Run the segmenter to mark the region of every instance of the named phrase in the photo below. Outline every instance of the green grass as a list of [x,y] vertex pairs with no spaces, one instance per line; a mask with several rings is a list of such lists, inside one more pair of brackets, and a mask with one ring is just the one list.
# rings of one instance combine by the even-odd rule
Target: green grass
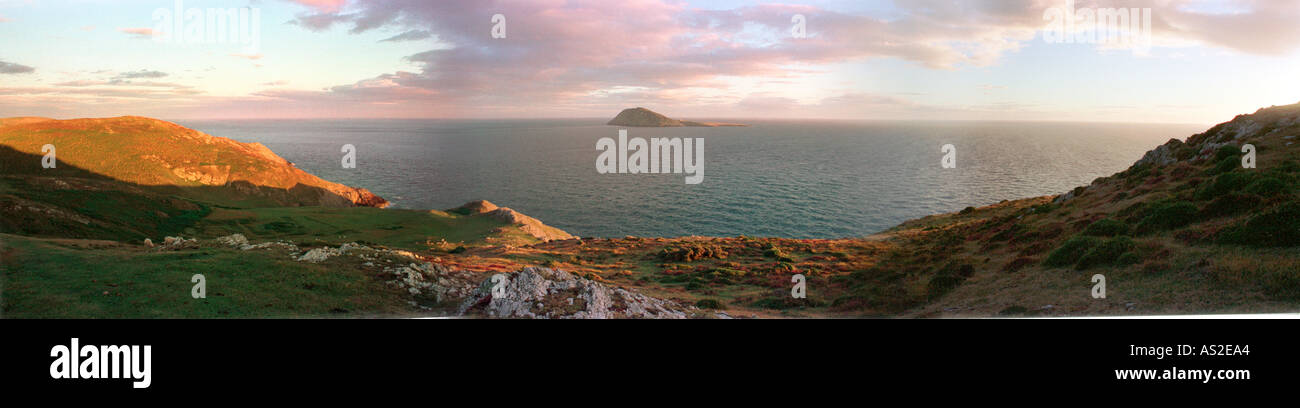
[[[495,230],[508,225],[504,222],[487,217],[466,216],[435,211],[380,209],[363,207],[345,208],[315,207],[290,207],[286,208],[218,209],[196,226],[195,231],[198,236],[211,238],[237,233],[245,234],[253,242],[284,240],[293,242],[338,244],[346,242],[356,242],[408,249],[427,249],[426,242],[442,239],[451,242],[473,243],[482,241],[489,236],[501,236]],[[506,236],[511,239],[527,241],[526,237]]]
[[[74,249],[61,246],[56,242],[8,235],[0,237],[5,240],[3,317],[10,318],[163,318],[349,316],[410,312],[403,293],[357,268],[295,262],[284,251],[241,251],[223,248],[203,248],[198,250],[174,252],[147,252],[134,248]],[[194,299],[191,295],[193,274],[203,274],[206,279],[206,299]]]
[[[35,236],[55,236],[69,238],[102,239],[137,242],[149,236],[156,240],[168,235],[176,235],[195,224],[210,212],[209,206],[178,198],[145,193],[140,194],[116,190],[81,190],[52,187],[49,183],[36,183],[30,179],[19,177],[0,177],[0,226],[0,233],[12,233]],[[57,216],[44,211],[14,210],[14,204],[56,211]],[[83,223],[75,217],[90,221]]]

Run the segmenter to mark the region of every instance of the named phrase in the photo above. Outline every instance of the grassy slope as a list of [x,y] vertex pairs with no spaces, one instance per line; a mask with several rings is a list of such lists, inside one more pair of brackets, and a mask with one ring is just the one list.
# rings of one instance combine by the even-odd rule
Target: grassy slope
[[[1295,106],[1254,115],[1261,124],[1245,139],[1233,140],[1222,157],[1206,144],[1243,125],[1220,126],[1171,149],[1182,161],[1167,166],[1140,166],[1097,181],[1060,206],[1049,197],[1022,199],[909,221],[885,233],[863,239],[813,240],[734,238],[602,239],[540,243],[499,222],[454,213],[358,208],[226,208],[212,204],[205,218],[170,228],[207,238],[240,231],[256,242],[282,239],[309,246],[356,241],[417,251],[449,264],[489,274],[535,264],[566,269],[614,285],[635,288],[648,294],[746,316],[934,316],[1049,315],[1295,311],[1300,309],[1300,256],[1285,232],[1300,226],[1284,209],[1296,204],[1300,183],[1300,150],[1284,144],[1300,134],[1300,124],[1277,126],[1269,118],[1299,116]],[[55,241],[0,235],[10,242],[4,256],[7,316],[38,316],[65,310],[69,316],[244,316],[327,315],[336,308],[363,313],[401,313],[406,300],[362,268],[340,261],[323,265],[299,264],[274,251],[246,252],[215,248],[176,253],[148,253],[133,245],[73,249],[72,245],[95,246],[94,241]],[[188,298],[188,275],[203,270],[239,291],[209,288],[209,302],[225,302],[219,310]],[[1104,219],[1123,231],[1120,237],[1096,236],[1074,254],[1089,261],[1047,262],[1076,236],[1113,235],[1091,225]],[[184,206],[151,194],[137,205],[104,206],[142,214],[155,202],[163,211]],[[1247,141],[1259,147],[1259,169],[1239,169],[1238,145]],[[0,183],[0,192],[62,205],[75,197],[44,197]],[[790,299],[790,276],[798,273],[808,277],[808,299]],[[1092,299],[1090,277],[1099,272],[1108,278],[1108,298]],[[129,237],[157,220],[129,228],[124,221],[104,227]],[[471,249],[459,255],[446,252],[461,242]],[[238,293],[240,299],[215,299],[214,293]],[[106,279],[117,285],[117,292],[97,286]],[[94,211],[67,204],[63,210]],[[452,244],[430,245],[441,238]]]
[[[155,192],[234,206],[286,206],[307,205],[350,206],[358,192],[348,187],[321,179],[298,169],[260,144],[239,142],[209,135],[168,122],[139,117],[61,120],[34,118],[0,120],[0,168],[5,175],[68,176],[75,173],[124,182]],[[40,158],[46,154],[42,149],[47,143],[56,146],[58,169],[42,169]]]
[[[352,257],[339,257],[321,265],[295,261],[286,249],[240,251],[205,241],[202,249],[171,252],[152,252],[135,241],[47,238],[0,234],[6,248],[2,259],[3,317],[248,317],[360,315],[413,313],[406,296],[386,284],[376,268],[364,268]],[[359,242],[378,247],[404,248],[426,253],[462,245],[471,247],[499,243],[524,244],[537,242],[498,220],[426,211],[355,208],[294,207],[288,208],[214,209],[209,216],[184,229],[186,235],[206,239],[240,232],[255,242],[286,240],[304,247],[333,246],[345,242]],[[208,282],[208,298],[199,300],[190,298],[191,275],[204,274]],[[109,231],[127,237],[136,231]],[[428,244],[446,240],[446,246]]]
[[[293,261],[281,250],[246,252],[233,249],[209,247],[191,251],[167,252],[147,252],[142,248],[108,241],[52,240],[0,235],[5,244],[3,259],[6,269],[4,275],[3,318],[68,318],[275,317],[392,314],[410,313],[410,309],[401,292],[356,269],[333,267]],[[203,299],[191,298],[191,276],[202,273],[207,281],[207,296]]]
[[[388,286],[372,269],[335,261],[321,265],[293,262],[286,250],[241,251],[211,246],[198,251],[148,252],[141,242],[147,237],[158,243],[167,235],[208,239],[241,232],[255,242],[285,240],[308,248],[350,242],[423,251],[501,244],[520,245],[539,242],[516,227],[491,218],[435,211],[387,210],[365,207],[277,207],[281,202],[256,195],[232,194],[230,189],[195,187],[160,168],[130,160],[90,162],[90,158],[137,157],[149,148],[172,146],[149,141],[176,136],[176,132],[205,141],[205,136],[142,117],[105,120],[65,121],[60,128],[43,128],[50,120],[0,120],[0,240],[6,248],[0,263],[0,290],[4,291],[3,317],[246,317],[328,315],[337,312],[384,314],[411,312],[408,299]],[[179,143],[187,149],[198,148],[195,157],[214,158],[200,165],[257,166],[260,160],[228,151],[231,146]],[[57,169],[40,169],[39,140],[51,140],[58,146],[59,163]],[[210,296],[202,301],[189,298],[190,277],[199,272],[209,279]],[[111,137],[117,142],[86,140]],[[131,184],[115,177],[135,180]]]
[[[1175,164],[1137,166],[1074,191],[1078,197],[1057,205],[1051,197],[1024,199],[913,220],[872,238],[837,240],[797,240],[729,238],[698,239],[622,239],[590,241],[582,245],[550,243],[506,250],[480,250],[454,260],[468,267],[509,267],[543,263],[584,273],[601,280],[689,303],[705,301],[740,315],[848,316],[998,316],[1261,312],[1300,311],[1300,241],[1300,213],[1300,167],[1300,105],[1268,109],[1170,145],[1170,152],[1181,159]],[[727,255],[682,261],[664,260],[661,251],[698,245]],[[809,276],[808,300],[791,300],[789,276],[798,272]],[[1248,142],[1258,147],[1258,169],[1241,169],[1240,146]],[[1091,295],[1094,273],[1107,278],[1107,298],[1095,300]],[[779,255],[764,255],[771,246],[778,249]],[[1066,245],[1073,239],[1084,245]]]

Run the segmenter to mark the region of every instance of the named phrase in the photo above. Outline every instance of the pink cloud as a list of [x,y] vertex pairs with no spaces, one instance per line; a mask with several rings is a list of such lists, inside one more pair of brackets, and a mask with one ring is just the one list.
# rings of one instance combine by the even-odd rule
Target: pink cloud
[[[634,105],[680,107],[691,112],[763,114],[860,115],[862,111],[903,113],[940,108],[914,104],[898,95],[877,95],[828,88],[819,90],[820,101],[734,88],[734,78],[759,79],[767,83],[796,83],[834,64],[875,59],[897,59],[925,69],[952,70],[991,66],[1035,40],[1044,25],[1043,10],[1064,5],[1064,0],[912,0],[896,2],[896,10],[887,18],[842,13],[813,6],[776,4],[747,6],[726,10],[702,10],[673,0],[537,0],[455,1],[391,0],[385,1],[291,0],[305,8],[292,23],[313,31],[342,27],[353,33],[380,32],[391,41],[436,38],[440,47],[408,56],[413,70],[386,73],[321,90],[268,89],[244,98],[211,100],[217,111],[286,115],[335,109],[353,116],[582,116]],[[1204,44],[1245,53],[1273,55],[1296,51],[1300,34],[1300,2],[1241,1],[1248,8],[1238,14],[1209,14],[1186,7],[1195,0],[1078,0],[1076,7],[1151,7],[1156,38]],[[491,38],[492,16],[499,13],[507,17],[507,38]],[[791,37],[792,15],[806,16],[807,38]],[[118,30],[142,37],[154,35],[150,28],[129,28]],[[256,61],[261,55],[231,55]]]
[[334,13],[339,11],[347,2],[347,0],[290,0],[291,2],[312,8],[321,13]]
[[118,31],[131,35],[136,38],[147,38],[155,36],[157,33],[151,28],[119,28]]

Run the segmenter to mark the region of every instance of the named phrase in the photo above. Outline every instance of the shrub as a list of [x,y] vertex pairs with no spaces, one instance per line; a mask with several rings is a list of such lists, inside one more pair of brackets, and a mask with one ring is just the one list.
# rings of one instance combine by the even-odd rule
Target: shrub
[[1221,232],[1218,239],[1220,243],[1235,244],[1262,247],[1279,247],[1300,246],[1300,202],[1293,201],[1284,204],[1268,212],[1256,216],[1236,226],[1228,228]]
[[1224,146],[1220,146],[1215,152],[1215,160],[1218,161],[1223,160],[1230,157],[1233,158],[1239,158],[1240,152],[1240,147],[1235,146],[1231,145],[1226,145]]
[[1110,237],[1127,234],[1128,230],[1128,226],[1122,221],[1108,218],[1099,220],[1089,225],[1082,233],[1083,235],[1105,237]]
[[964,215],[972,213],[975,211],[975,207],[970,207],[968,206],[959,212],[960,215]]
[[764,256],[769,258],[773,258],[781,262],[794,262],[793,258],[790,257],[785,253],[778,248],[774,246],[769,248],[764,252]]
[[725,308],[719,300],[713,299],[701,299],[695,303],[695,306],[702,309],[723,309]]
[[1132,252],[1125,252],[1116,260],[1116,264],[1121,266],[1125,266],[1137,264],[1141,262],[1141,257],[1136,254]]
[[1252,194],[1231,193],[1231,194],[1220,196],[1211,201],[1201,212],[1205,217],[1219,217],[1232,215],[1251,210],[1261,205],[1263,201],[1259,196]]
[[452,254],[457,254],[461,253],[466,252],[467,248],[463,246],[458,246],[455,248],[448,252]]
[[1258,175],[1255,173],[1229,173],[1216,176],[1212,182],[1206,183],[1195,193],[1198,200],[1210,200],[1229,193],[1239,191],[1244,189],[1257,179]]
[[1212,175],[1229,173],[1241,167],[1240,159],[1236,157],[1228,157],[1218,160],[1212,168],[1208,170],[1208,174]]
[[974,267],[968,264],[964,264],[959,266],[955,263],[949,263],[937,272],[928,282],[926,290],[928,298],[932,300],[942,296],[958,286],[962,283],[974,273]]
[[1195,205],[1189,202],[1181,201],[1180,202],[1168,203],[1152,208],[1149,215],[1142,219],[1136,228],[1135,233],[1142,234],[1158,231],[1178,228],[1190,224],[1196,220],[1199,210]]
[[1043,214],[1048,213],[1060,208],[1060,204],[1048,203],[1042,204],[1031,207],[1033,213],[1039,214]]
[[1101,243],[1099,238],[1087,236],[1074,236],[1068,240],[1057,249],[1051,252],[1044,262],[1045,265],[1051,267],[1062,267],[1074,264],[1086,253]]
[[729,254],[720,247],[712,245],[687,244],[685,245],[663,249],[659,256],[663,260],[673,262],[692,262],[696,260],[708,258],[725,259]]
[[1249,184],[1245,189],[1246,192],[1265,197],[1270,197],[1289,193],[1287,184],[1281,180],[1274,177],[1263,177]]
[[1079,259],[1076,266],[1080,271],[1095,266],[1102,266],[1115,264],[1119,257],[1129,251],[1134,247],[1133,241],[1126,237],[1118,237],[1106,241],[1090,250],[1081,257]]

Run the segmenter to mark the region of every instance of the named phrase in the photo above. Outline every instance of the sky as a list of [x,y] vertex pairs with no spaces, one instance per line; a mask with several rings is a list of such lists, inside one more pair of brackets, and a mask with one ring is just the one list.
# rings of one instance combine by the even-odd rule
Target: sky
[[[0,0],[0,117],[33,116],[64,118],[134,115],[173,119],[295,118],[530,118],[611,117],[623,108],[641,106],[675,117],[702,119],[759,118],[1088,121],[1213,124],[1268,106],[1300,103],[1300,0],[880,0],[787,2],[643,0],[505,0],[501,1],[359,0]],[[1113,10],[1135,17],[1104,42],[1085,23]],[[232,19],[220,11],[236,9]]]

